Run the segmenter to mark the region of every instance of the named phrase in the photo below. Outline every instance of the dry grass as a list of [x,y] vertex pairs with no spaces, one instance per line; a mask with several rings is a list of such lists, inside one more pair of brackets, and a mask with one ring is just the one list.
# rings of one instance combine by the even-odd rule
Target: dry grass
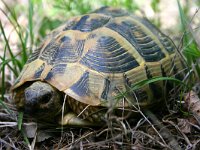
[[[37,122],[29,117],[25,116],[23,122],[22,129],[20,132],[18,125],[17,111],[11,102],[10,104],[11,96],[9,92],[6,96],[4,103],[8,108],[0,107],[0,129],[1,137],[0,141],[1,145],[1,149],[9,148],[16,149],[57,149],[61,150],[70,149],[140,149],[173,149],[172,146],[175,145],[173,141],[175,139],[183,149],[192,149],[196,150],[200,145],[200,127],[197,119],[191,114],[184,115],[181,111],[187,112],[187,107],[180,109],[182,110],[176,108],[180,108],[180,103],[177,103],[177,98],[172,98],[170,104],[172,105],[167,104],[168,108],[164,107],[158,110],[154,111],[160,122],[151,119],[153,117],[146,116],[145,113],[141,116],[134,116],[127,119],[123,119],[110,114],[105,125],[102,127],[86,127],[82,128],[72,127],[62,127],[55,124],[49,124]],[[168,132],[164,132],[167,128]]]

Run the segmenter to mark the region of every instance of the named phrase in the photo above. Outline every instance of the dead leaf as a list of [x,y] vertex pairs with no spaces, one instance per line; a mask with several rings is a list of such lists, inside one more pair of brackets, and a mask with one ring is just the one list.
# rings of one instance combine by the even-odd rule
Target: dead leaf
[[186,119],[179,119],[178,117],[177,122],[178,120],[178,125],[180,129],[182,132],[188,134],[186,133],[191,133],[191,126],[188,120]]
[[198,93],[193,92],[195,91],[190,91],[185,97],[185,105],[188,110],[192,113],[199,124],[200,124],[200,100],[197,94]]
[[29,138],[34,138],[36,134],[37,128],[37,124],[35,123],[24,123],[24,127],[25,135]]
[[53,136],[49,133],[41,130],[39,132],[38,130],[37,136],[37,140],[35,141],[40,142],[41,142],[52,137]]
[[37,129],[37,124],[35,123],[25,123],[24,126],[25,135],[29,138],[35,138],[36,136],[36,142],[41,142],[45,140],[50,138],[51,137],[52,137],[50,133],[40,130]]
[[144,150],[144,148],[142,144],[141,144],[139,140],[137,140],[134,142],[134,146],[132,146],[132,149],[137,150]]

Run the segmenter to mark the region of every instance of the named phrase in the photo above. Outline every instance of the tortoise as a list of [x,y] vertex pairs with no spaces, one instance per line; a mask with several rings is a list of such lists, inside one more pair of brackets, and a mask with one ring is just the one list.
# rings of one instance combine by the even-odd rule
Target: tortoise
[[[150,21],[143,17],[136,16],[124,10],[110,7],[103,7],[91,13],[79,16],[73,17],[64,24],[51,32],[44,41],[39,48],[32,53],[15,83],[13,87],[15,103],[19,110],[23,110],[25,114],[29,114],[39,119],[50,121],[55,121],[58,116],[64,118],[59,122],[64,125],[78,125],[82,126],[92,124],[97,124],[105,119],[106,113],[109,108],[113,108],[117,110],[125,108],[131,108],[134,104],[146,110],[163,99],[162,98],[165,88],[165,83],[162,81],[146,85],[136,90],[129,90],[137,83],[154,77],[171,76],[178,78],[182,77],[181,71],[185,66],[180,56],[176,54],[177,49],[172,40],[153,25]],[[123,96],[126,91],[130,92]],[[61,111],[65,108],[64,112]]]

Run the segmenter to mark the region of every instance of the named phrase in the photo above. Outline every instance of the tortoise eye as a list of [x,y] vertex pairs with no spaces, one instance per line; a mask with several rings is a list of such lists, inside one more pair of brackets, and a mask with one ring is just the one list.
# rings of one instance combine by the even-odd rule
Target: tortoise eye
[[39,103],[44,104],[48,103],[51,99],[52,95],[51,93],[46,93],[40,97],[39,102]]

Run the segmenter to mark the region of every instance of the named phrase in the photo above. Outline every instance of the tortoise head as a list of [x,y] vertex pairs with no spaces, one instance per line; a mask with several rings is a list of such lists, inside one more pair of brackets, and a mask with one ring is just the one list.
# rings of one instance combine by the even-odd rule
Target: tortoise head
[[37,81],[30,84],[23,86],[20,88],[16,90],[15,98],[14,98],[18,109],[24,111],[24,113],[32,116],[38,119],[52,120],[61,110],[62,106],[63,93],[59,91],[55,88],[49,84],[44,82],[38,81]]

